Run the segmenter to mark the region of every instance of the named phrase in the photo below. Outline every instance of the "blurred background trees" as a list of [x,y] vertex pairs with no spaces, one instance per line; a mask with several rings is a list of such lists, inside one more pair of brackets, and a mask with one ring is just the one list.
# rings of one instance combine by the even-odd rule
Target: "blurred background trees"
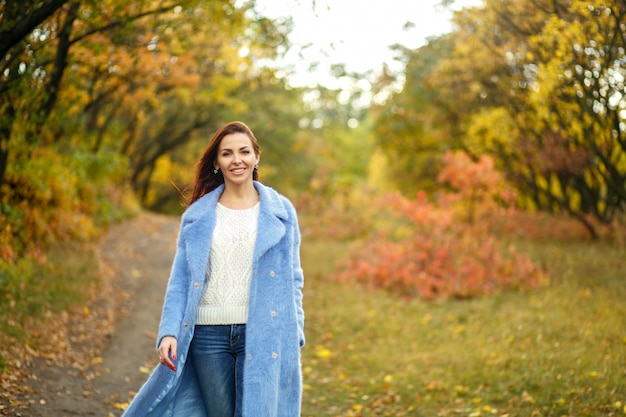
[[128,210],[140,205],[155,210],[181,212],[180,191],[189,183],[196,160],[216,126],[232,119],[242,119],[253,125],[266,150],[263,173],[267,182],[303,183],[288,167],[303,157],[294,151],[298,122],[304,113],[298,91],[288,91],[284,81],[264,65],[286,49],[290,21],[272,21],[256,13],[253,2],[236,4],[227,0],[170,2],[144,1],[3,1],[0,46],[3,51],[0,85],[0,212],[2,260],[11,261],[38,250],[41,244],[59,238],[87,238]]
[[523,208],[573,216],[584,224],[591,236],[596,237],[598,223],[609,224],[624,210],[626,183],[626,101],[624,83],[626,72],[625,2],[528,0],[485,0],[484,7],[465,10],[456,15],[456,31],[415,51],[406,51],[406,87],[380,109],[377,124],[378,138],[386,155],[411,172],[398,185],[411,191],[424,186],[425,179],[433,180],[439,168],[443,149],[464,149],[476,159],[482,155],[492,155],[497,166],[520,191],[519,203]]
[[600,225],[613,225],[623,214],[626,195],[625,3],[617,1],[486,0],[482,6],[456,12],[454,29],[414,50],[398,45],[396,51],[405,68],[398,74],[383,69],[382,75],[346,73],[342,62],[333,67],[333,75],[353,87],[335,90],[324,86],[294,87],[289,84],[288,69],[274,67],[273,62],[290,48],[291,20],[269,19],[258,12],[254,1],[52,0],[1,2],[0,50],[0,258],[6,263],[37,255],[43,244],[59,239],[89,238],[101,228],[140,207],[178,215],[183,209],[181,194],[192,178],[194,164],[215,128],[230,119],[244,120],[254,129],[262,144],[261,179],[293,198],[312,219],[329,219],[327,226],[337,237],[364,233],[364,206],[377,194],[397,190],[412,199],[420,189],[434,194],[451,185],[438,179],[451,151],[462,151],[476,163],[486,156],[516,192],[515,207],[575,217],[596,238]]

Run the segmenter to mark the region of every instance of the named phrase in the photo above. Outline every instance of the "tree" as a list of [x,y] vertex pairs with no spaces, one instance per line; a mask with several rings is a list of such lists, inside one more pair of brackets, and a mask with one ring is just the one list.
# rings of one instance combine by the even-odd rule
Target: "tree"
[[[206,141],[208,131],[247,108],[239,89],[250,80],[258,79],[263,60],[274,57],[284,40],[288,22],[275,22],[256,14],[253,2],[236,4],[229,0],[207,2],[142,0],[124,1],[71,0],[64,3],[10,45],[0,77],[1,98],[0,113],[0,161],[4,170],[0,175],[0,251],[13,259],[55,236],[69,237],[92,233],[94,224],[112,217],[110,200],[130,183],[146,202],[157,164],[164,157],[194,140]],[[53,2],[5,2],[0,27],[14,29],[28,19],[34,8]]]
[[[123,7],[111,2],[72,1],[23,2],[19,5],[14,2],[6,2],[0,26],[12,32],[0,45],[4,53],[1,90],[3,101],[0,107],[0,185],[4,182],[11,149],[17,147],[14,158],[28,160],[35,146],[42,141],[54,141],[54,137],[47,138],[43,128],[55,107],[62,88],[62,83],[71,58],[71,48],[78,42],[103,32],[121,28],[139,19],[172,10],[179,5],[174,3],[153,5],[151,1],[136,1]],[[15,120],[21,120],[22,132],[14,132]],[[20,144],[10,139],[15,135],[21,136]],[[105,12],[107,7],[116,7]]]
[[626,39],[623,23],[626,11],[625,2],[528,0],[486,0],[484,6],[464,9],[455,14],[455,30],[447,36],[430,40],[428,44],[414,51],[402,51],[407,62],[404,88],[381,107],[376,127],[379,142],[397,176],[404,175],[398,182],[403,191],[411,193],[418,188],[428,189],[441,166],[441,154],[447,149],[465,149],[476,159],[485,154],[493,156],[496,164],[518,188],[521,204],[528,208],[568,214],[583,222],[592,237],[597,235],[594,222],[610,223],[616,214],[624,211],[626,191],[626,111],[625,69]]
[[[280,147],[286,128],[290,125],[291,135],[300,115],[293,116],[301,106],[297,91],[286,92],[284,83],[277,79],[274,71],[263,67],[263,61],[274,58],[286,41],[287,22],[274,22],[256,14],[249,6],[231,10],[224,19],[222,9],[214,3],[212,8],[203,7],[193,11],[195,20],[204,23],[190,30],[179,30],[177,39],[161,39],[154,45],[152,54],[159,53],[165,63],[175,57],[177,71],[184,73],[179,76],[170,72],[165,80],[155,85],[172,85],[157,93],[161,98],[158,106],[152,106],[153,94],[143,95],[143,104],[129,103],[133,110],[125,114],[143,113],[145,118],[134,131],[135,135],[124,145],[123,152],[129,156],[131,163],[131,183],[146,206],[161,209],[180,199],[174,187],[165,179],[163,169],[172,173],[181,189],[188,185],[193,168],[210,137],[220,124],[233,119],[242,119],[252,126],[257,135],[271,132],[273,140],[267,144],[287,157],[293,146]],[[264,163],[264,173],[271,173],[273,163]],[[288,122],[284,128],[280,122],[284,115]],[[155,173],[159,178],[158,184],[153,183]],[[187,15],[179,18],[189,21]],[[146,77],[137,77],[141,83]],[[162,169],[157,173],[158,163]],[[185,175],[177,174],[181,169]]]
[[[518,173],[518,183],[533,191],[536,205],[556,212],[565,211],[584,223],[594,238],[596,233],[587,215],[609,224],[617,212],[623,212],[626,206],[626,133],[624,111],[626,107],[626,90],[624,86],[626,54],[626,31],[623,24],[626,14],[626,4],[617,1],[608,6],[603,2],[575,2],[548,21],[541,34],[530,39],[534,52],[529,58],[538,70],[529,81],[534,87],[530,95],[528,119],[534,126],[530,129],[523,129],[522,158],[536,170]],[[545,177],[545,182],[538,180],[537,176]]]
[[593,237],[597,236],[592,220],[610,223],[617,212],[623,212],[626,183],[624,109],[626,97],[623,80],[626,75],[624,68],[626,39],[623,27],[626,5],[622,2],[579,1],[559,2],[544,0],[487,0],[483,8],[465,10],[456,17],[457,29],[452,36],[453,50],[448,58],[440,62],[437,74],[446,86],[456,85],[458,107],[468,109],[465,145],[476,156],[485,153],[491,153],[525,197],[522,201],[526,206],[555,213],[567,213],[584,223]]
[[16,110],[8,93],[21,80],[22,63],[20,59],[30,47],[24,40],[32,33],[34,29],[51,16],[69,0],[25,1],[18,1],[14,0],[0,3],[0,56],[2,60],[0,64],[0,74],[4,74],[0,78],[0,116],[0,185],[2,184],[8,163],[9,155],[9,143],[16,114]]
[[461,136],[458,131],[461,125],[462,113],[455,107],[450,105],[446,96],[449,91],[432,78],[439,62],[451,53],[451,44],[447,36],[432,39],[424,46],[413,51],[402,47],[397,48],[402,54],[406,64],[403,76],[404,80],[402,90],[394,94],[381,105],[373,110],[376,119],[374,128],[377,144],[390,162],[387,167],[399,189],[408,195],[413,195],[420,190],[431,190],[437,186],[436,176],[442,165],[442,158],[446,150],[458,149],[462,143],[457,139]]

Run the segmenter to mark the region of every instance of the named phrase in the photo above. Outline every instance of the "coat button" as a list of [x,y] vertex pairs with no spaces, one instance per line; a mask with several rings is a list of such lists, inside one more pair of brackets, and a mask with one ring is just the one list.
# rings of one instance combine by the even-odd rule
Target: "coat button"
[[194,282],[194,286],[195,288],[199,288],[200,284],[198,282]]
[[275,271],[273,270],[270,271],[270,276],[274,277],[275,275]]
[[272,358],[276,358],[278,357],[278,353],[277,352],[273,352],[272,354]]
[[189,326],[189,325],[186,321],[183,326],[185,327],[183,328],[188,328]]
[[248,354],[247,357],[247,359],[250,359],[248,360],[252,359],[252,354]]
[[272,310],[271,312],[271,316],[275,317],[277,314],[275,310]]

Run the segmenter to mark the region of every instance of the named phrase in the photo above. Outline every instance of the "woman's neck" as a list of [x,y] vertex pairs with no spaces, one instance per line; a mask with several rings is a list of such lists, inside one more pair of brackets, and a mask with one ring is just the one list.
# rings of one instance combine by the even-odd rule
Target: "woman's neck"
[[245,186],[231,187],[226,186],[218,201],[225,206],[232,209],[246,209],[254,206],[259,200],[259,195],[253,184],[246,184]]

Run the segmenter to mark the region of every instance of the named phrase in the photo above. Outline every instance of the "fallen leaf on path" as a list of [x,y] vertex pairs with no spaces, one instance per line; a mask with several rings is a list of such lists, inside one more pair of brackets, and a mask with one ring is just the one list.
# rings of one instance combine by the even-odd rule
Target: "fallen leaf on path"
[[115,403],[113,404],[113,408],[120,410],[126,410],[126,409],[129,405],[129,403],[128,402],[125,402],[121,403]]

